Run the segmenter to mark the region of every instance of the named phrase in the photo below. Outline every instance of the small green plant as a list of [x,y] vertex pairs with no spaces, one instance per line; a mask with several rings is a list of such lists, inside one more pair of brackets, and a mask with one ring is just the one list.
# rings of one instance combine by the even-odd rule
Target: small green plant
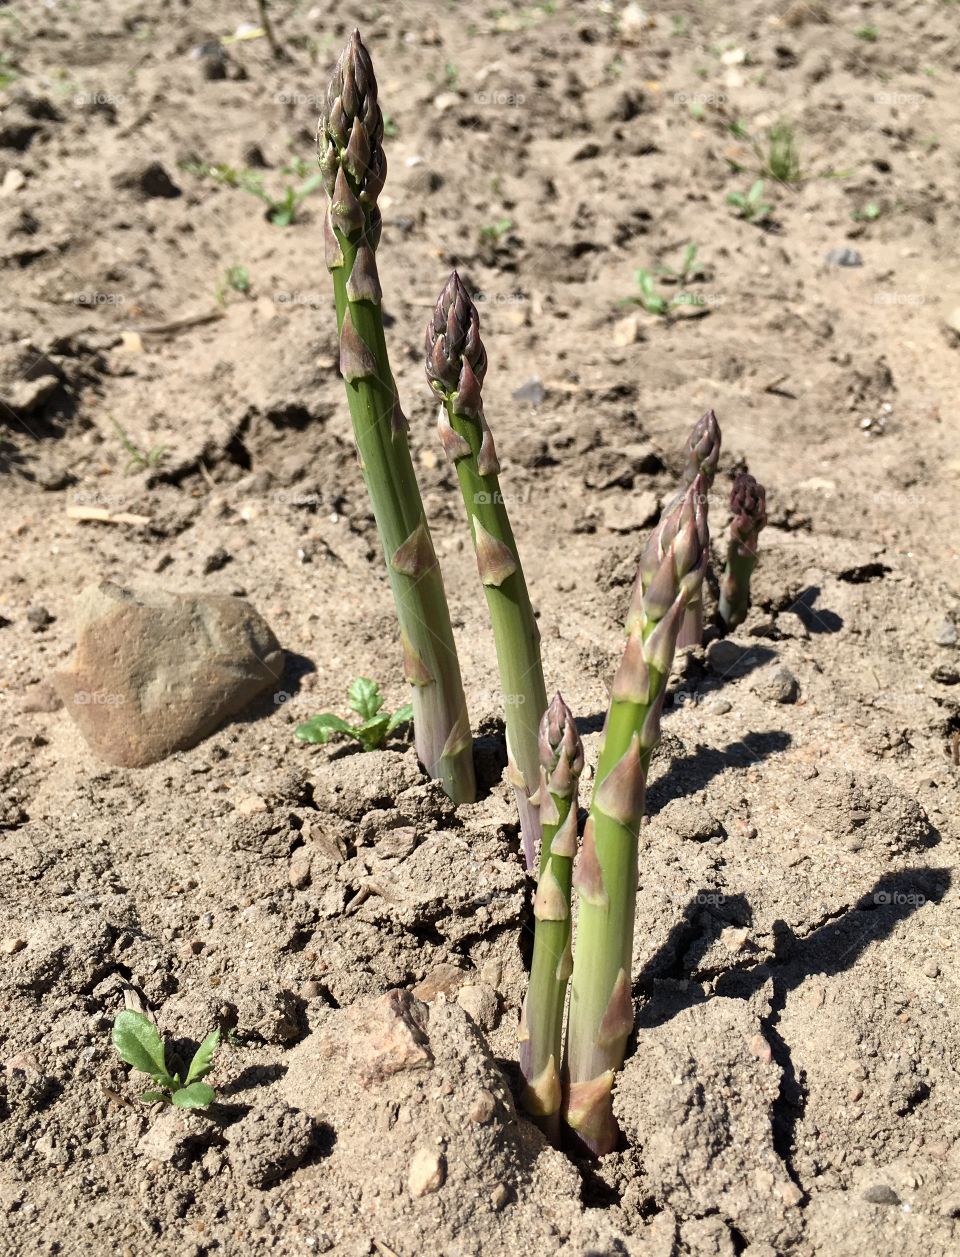
[[[322,176],[319,172],[312,175],[298,188],[290,184],[285,185],[282,195],[277,199],[264,186],[262,176],[253,171],[234,168],[224,164],[185,163],[182,168],[189,173],[211,179],[225,186],[239,188],[257,197],[267,206],[267,218],[273,225],[287,227],[295,223],[302,202],[322,185]],[[290,170],[294,174],[298,168],[294,165]]]
[[10,86],[17,79],[18,75],[9,58],[6,54],[0,53],[0,90]]
[[727,203],[736,208],[739,217],[748,221],[762,221],[768,218],[772,210],[772,206],[763,201],[764,180],[760,179],[753,183],[746,194],[734,191],[727,195]]
[[449,88],[454,89],[457,87],[459,79],[459,71],[455,64],[451,62],[447,62],[444,68],[445,82]]
[[801,181],[801,168],[793,128],[788,123],[782,122],[776,124],[769,129],[767,137],[768,145],[766,154],[763,158],[764,164],[763,173],[782,183],[796,183]]
[[296,736],[301,740],[309,743],[325,745],[333,734],[340,733],[358,740],[365,752],[379,748],[393,730],[413,720],[412,704],[405,704],[392,713],[382,711],[384,702],[376,682],[364,677],[357,677],[348,688],[349,709],[360,717],[360,722],[352,724],[333,713],[322,713],[297,727]]
[[855,30],[856,37],[861,40],[872,43],[877,41],[879,33],[876,27],[869,25],[863,25]]
[[116,419],[111,417],[110,421],[117,433],[122,446],[129,456],[125,469],[125,474],[129,474],[134,471],[141,471],[150,469],[160,465],[166,454],[166,448],[162,446],[156,446],[145,452],[139,449],[132,441]]
[[853,211],[852,218],[856,221],[874,221],[881,216],[881,208],[876,202],[869,202],[860,209]]
[[184,1076],[178,1071],[171,1073],[168,1068],[165,1045],[155,1025],[143,1013],[125,1009],[116,1016],[112,1032],[112,1041],[121,1059],[135,1070],[151,1077],[157,1089],[144,1092],[141,1096],[142,1102],[171,1104],[179,1108],[207,1108],[217,1096],[214,1088],[201,1080],[213,1070],[213,1056],[220,1043],[220,1030],[215,1030],[204,1039],[197,1049]]
[[512,229],[514,225],[512,219],[505,217],[484,226],[480,228],[479,234],[481,239],[496,243]]
[[383,113],[383,133],[385,138],[394,138],[398,133],[398,127],[396,123],[388,113]]
[[[686,246],[680,266],[676,268],[666,265],[659,266],[655,272],[645,268],[637,268],[634,278],[639,290],[637,295],[623,299],[621,304],[638,304],[649,313],[666,317],[673,306],[702,304],[702,300],[687,291],[687,286],[697,273],[695,263],[699,247],[692,242]],[[657,289],[656,275],[663,276],[678,286],[679,291],[672,297],[667,297]]]
[[250,289],[250,278],[248,269],[240,264],[231,266],[227,269],[223,282],[217,284],[215,292],[217,303],[221,306],[225,304],[226,294],[228,288],[242,294],[248,293]]

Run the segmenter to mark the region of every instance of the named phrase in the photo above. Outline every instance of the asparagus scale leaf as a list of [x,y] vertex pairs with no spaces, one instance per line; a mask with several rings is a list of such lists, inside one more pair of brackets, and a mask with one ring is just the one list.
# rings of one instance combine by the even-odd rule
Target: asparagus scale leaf
[[529,985],[520,1024],[520,1066],[524,1081],[521,1104],[554,1143],[558,1143],[561,1096],[562,1030],[567,986],[572,967],[571,940],[571,885],[573,862],[577,847],[577,803],[579,780],[584,761],[582,744],[571,712],[558,692],[540,721],[540,776],[539,799],[543,832],[538,885],[534,901],[535,933]]
[[612,1088],[633,1023],[631,974],[637,883],[638,838],[644,810],[646,778],[652,753],[660,738],[660,718],[680,625],[688,602],[699,593],[709,551],[706,481],[702,471],[667,511],[649,539],[642,555],[627,622],[627,642],[612,688],[591,806],[573,876],[579,902],[564,1080],[563,1118],[579,1142],[597,1156],[614,1150],[619,1134],[612,1108]]
[[415,743],[421,762],[455,802],[473,802],[476,792],[470,727],[444,588],[409,451],[406,422],[390,368],[385,341],[376,254],[381,232],[381,218],[377,203],[388,169],[383,148],[384,126],[371,59],[356,29],[342,50],[331,79],[318,129],[319,168],[329,201],[325,222],[325,257],[333,281],[341,365],[360,463],[380,535],[400,624],[405,676],[413,689]]
[[504,702],[508,760],[508,777],[516,792],[528,870],[533,868],[540,831],[539,815],[533,797],[539,786],[539,722],[547,706],[540,652],[540,636],[499,481],[500,466],[491,431],[485,419],[481,389],[488,364],[480,333],[478,311],[456,271],[444,285],[425,335],[425,364],[428,381],[441,402],[437,432],[445,453],[456,469],[467,514],[493,630],[499,674]]

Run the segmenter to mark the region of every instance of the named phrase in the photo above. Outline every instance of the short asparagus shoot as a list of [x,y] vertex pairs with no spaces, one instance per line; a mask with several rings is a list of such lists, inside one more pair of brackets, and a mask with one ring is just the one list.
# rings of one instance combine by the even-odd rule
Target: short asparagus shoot
[[441,404],[437,431],[446,456],[456,467],[493,630],[497,660],[504,701],[509,780],[516,792],[528,870],[533,868],[540,831],[539,813],[533,800],[540,779],[539,724],[547,705],[540,652],[540,636],[499,481],[500,466],[490,429],[485,418],[481,390],[488,362],[480,336],[478,311],[455,271],[441,292],[426,332],[426,375]]
[[571,937],[571,883],[578,831],[578,785],[584,762],[583,747],[571,712],[557,692],[541,721],[539,739],[540,761],[539,801],[543,832],[538,885],[533,905],[535,932],[530,978],[520,1028],[520,1066],[524,1081],[521,1104],[554,1143],[558,1143],[560,1129],[562,1034],[567,985],[572,968]]
[[631,984],[639,833],[644,810],[646,779],[652,753],[660,739],[660,718],[680,626],[688,602],[699,595],[709,551],[706,481],[702,471],[665,513],[649,539],[642,555],[627,623],[627,643],[613,684],[596,775],[596,784],[572,880],[579,899],[564,1077],[563,1118],[579,1144],[596,1156],[615,1149],[620,1134],[612,1110],[612,1089],[633,1023]]
[[[688,438],[686,448],[686,463],[682,484],[685,489],[698,475],[702,475],[707,493],[711,490],[720,456],[722,438],[715,412],[711,409],[704,414],[694,427]],[[700,645],[703,637],[704,611],[701,585],[691,596],[686,606],[677,642],[677,650],[683,650]]]
[[730,497],[730,509],[733,517],[729,529],[726,563],[720,583],[719,616],[727,631],[737,628],[744,620],[750,607],[750,582],[758,557],[759,533],[766,524],[765,491],[752,475],[741,471],[735,478]]

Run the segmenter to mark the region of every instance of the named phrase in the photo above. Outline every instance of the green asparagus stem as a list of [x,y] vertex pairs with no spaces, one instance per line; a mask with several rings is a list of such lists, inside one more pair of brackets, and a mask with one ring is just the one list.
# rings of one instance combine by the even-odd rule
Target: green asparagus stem
[[539,811],[532,798],[537,789],[539,776],[538,728],[547,703],[539,647],[540,637],[498,478],[500,469],[491,432],[484,417],[481,389],[488,361],[479,334],[479,314],[455,271],[442,291],[426,333],[426,373],[431,386],[442,402],[437,430],[446,455],[455,464],[467,512],[492,625],[504,701],[509,779],[516,792],[528,870],[533,868],[540,831]]
[[422,763],[457,803],[476,798],[470,727],[442,579],[428,528],[408,446],[407,427],[389,365],[380,306],[381,294],[375,255],[382,225],[377,203],[387,170],[382,144],[383,122],[371,60],[356,29],[339,56],[318,126],[319,163],[329,200],[325,223],[326,263],[333,280],[340,348],[340,361],[359,457],[383,547],[401,629],[405,676],[413,688],[415,744]]
[[577,802],[579,779],[583,766],[583,748],[571,713],[558,692],[541,720],[539,738],[540,764],[540,812],[543,830],[538,887],[534,901],[535,935],[529,985],[520,1026],[520,1066],[525,1082],[520,1102],[553,1142],[557,1144],[560,1127],[562,1031],[567,984],[572,967],[571,940],[571,886],[573,859],[577,848]]
[[708,557],[706,477],[701,472],[658,524],[643,551],[627,624],[627,644],[613,685],[591,807],[573,877],[579,903],[564,1081],[563,1118],[583,1146],[597,1156],[614,1149],[619,1133],[612,1110],[611,1091],[633,1023],[631,972],[637,878],[638,838],[644,807],[646,777],[652,753],[660,738],[660,716],[682,616],[689,601],[698,595]]
[[[686,448],[687,460],[682,485],[685,489],[699,473],[703,475],[707,493],[711,489],[719,460],[721,447],[721,433],[715,413],[712,409],[703,415],[694,427],[688,439]],[[702,591],[687,603],[677,642],[678,650],[700,645],[702,640],[704,615]]]
[[720,584],[719,615],[727,630],[732,630],[741,624],[746,617],[750,604],[750,580],[757,561],[759,533],[766,523],[765,490],[751,475],[741,472],[736,476],[731,493],[730,508],[733,515],[730,526],[726,563]]

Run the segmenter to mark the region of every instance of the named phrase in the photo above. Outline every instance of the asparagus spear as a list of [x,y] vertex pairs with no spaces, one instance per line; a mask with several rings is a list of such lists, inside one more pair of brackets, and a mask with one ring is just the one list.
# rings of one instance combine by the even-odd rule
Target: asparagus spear
[[701,472],[669,509],[649,539],[642,556],[627,623],[627,644],[613,684],[591,806],[573,876],[579,903],[565,1069],[564,1120],[587,1149],[599,1156],[614,1149],[619,1135],[610,1100],[614,1073],[621,1066],[627,1038],[632,1028],[631,969],[637,877],[638,841],[650,758],[660,736],[660,716],[682,617],[690,600],[698,595],[708,557],[707,497],[705,475]]
[[543,828],[538,887],[534,901],[535,935],[529,985],[520,1026],[520,1066],[525,1082],[520,1101],[554,1143],[558,1142],[561,1093],[562,1029],[567,984],[571,969],[571,882],[573,861],[577,845],[577,801],[579,777],[583,767],[583,748],[571,712],[558,692],[541,720],[539,735],[540,767],[540,812]]
[[710,409],[698,420],[691,432],[686,443],[686,465],[681,487],[686,488],[699,473],[704,475],[707,492],[712,486],[719,460],[721,445],[721,431],[714,411]]
[[375,254],[382,226],[377,202],[386,174],[382,117],[377,98],[377,86],[369,55],[356,29],[341,52],[329,86],[318,128],[319,163],[329,200],[325,223],[325,260],[333,281],[340,349],[340,361],[358,452],[385,555],[400,624],[405,676],[413,688],[415,744],[422,763],[456,802],[468,802],[476,798],[471,733],[445,593],[409,451],[406,424],[389,364],[380,309],[381,293]]
[[531,798],[537,789],[539,776],[538,727],[547,704],[539,647],[540,637],[498,478],[500,469],[491,432],[484,417],[481,389],[487,365],[486,353],[479,336],[479,313],[455,271],[444,286],[426,332],[426,375],[441,404],[437,430],[446,455],[455,464],[475,546],[478,567],[490,614],[504,700],[509,779],[516,792],[528,870],[533,868],[541,826],[537,807]]
[[[694,427],[688,439],[686,449],[687,461],[682,484],[685,489],[699,473],[703,475],[707,494],[712,486],[721,451],[721,432],[715,413],[712,409],[704,414]],[[703,602],[701,589],[695,598],[691,598],[686,608],[677,641],[677,649],[686,649],[700,644],[703,636]]]
[[766,523],[765,490],[752,475],[742,472],[735,477],[730,499],[730,508],[733,515],[730,526],[726,563],[720,585],[719,614],[726,628],[730,630],[740,625],[746,617],[750,603],[750,579],[756,563],[759,534]]

